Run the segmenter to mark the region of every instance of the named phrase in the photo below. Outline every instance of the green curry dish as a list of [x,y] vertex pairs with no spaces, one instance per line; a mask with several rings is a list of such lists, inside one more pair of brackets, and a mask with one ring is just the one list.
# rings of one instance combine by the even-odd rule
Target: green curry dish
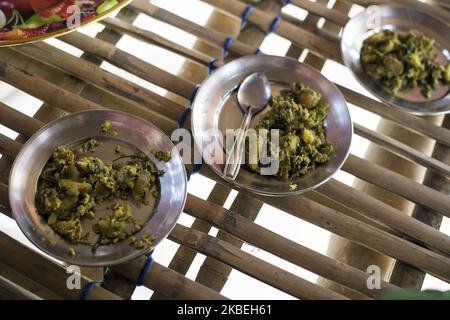
[[419,87],[423,96],[429,99],[439,84],[450,84],[450,63],[445,66],[439,64],[436,60],[436,55],[434,52],[435,40],[427,37],[422,34],[416,34],[412,32],[403,34],[388,30],[373,35],[364,41],[361,51],[361,63],[365,72],[372,78],[393,94]]
[[[84,156],[86,152],[93,152],[98,143],[95,139],[91,139],[81,145],[72,149],[62,146],[57,147],[41,173],[38,183],[36,195],[36,206],[39,214],[45,218],[49,226],[57,233],[73,244],[84,243],[89,234],[82,229],[82,219],[96,219],[96,206],[106,201],[133,201],[136,206],[146,205],[150,204],[150,197],[158,198],[157,181],[164,173],[148,157],[141,153],[126,155],[120,154],[120,157],[111,162],[105,161],[93,155]],[[129,238],[141,229],[141,225],[134,219],[131,207],[128,203],[117,203],[112,207],[113,213],[108,216],[97,218],[93,230],[107,243],[114,243]]]
[[[319,165],[327,163],[331,154],[333,153],[333,146],[326,140],[326,131],[324,123],[327,117],[327,113],[330,106],[326,103],[321,103],[322,97],[320,93],[305,85],[300,83],[293,83],[290,89],[281,91],[280,95],[273,97],[270,102],[270,110],[259,122],[256,129],[265,129],[269,131],[269,136],[267,141],[261,141],[258,137],[258,144],[266,143],[270,152],[270,130],[278,128],[280,137],[278,154],[279,170],[276,176],[281,180],[286,181],[296,177],[304,176],[313,170]],[[248,166],[253,170],[259,172],[261,167],[260,163]],[[297,184],[292,183],[288,186],[292,190],[297,189]]]

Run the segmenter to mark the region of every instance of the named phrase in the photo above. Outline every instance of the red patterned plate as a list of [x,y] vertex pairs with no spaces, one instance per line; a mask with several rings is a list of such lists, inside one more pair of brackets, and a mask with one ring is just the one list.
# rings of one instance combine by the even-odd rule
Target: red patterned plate
[[92,22],[98,21],[113,11],[126,5],[132,0],[0,0],[0,47],[33,42],[62,35],[75,30],[80,27]]

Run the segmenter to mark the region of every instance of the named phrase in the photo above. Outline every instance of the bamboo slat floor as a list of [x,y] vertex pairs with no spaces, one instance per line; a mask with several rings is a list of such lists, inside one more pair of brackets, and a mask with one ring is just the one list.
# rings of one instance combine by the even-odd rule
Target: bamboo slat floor
[[[447,115],[442,126],[395,109],[352,90],[338,85],[348,102],[406,129],[435,141],[436,146],[432,155],[425,154],[383,133],[355,123],[355,134],[428,170],[423,184],[351,153],[342,171],[416,204],[412,217],[369,194],[333,179],[313,192],[296,197],[272,198],[239,192],[229,210],[223,207],[233,188],[218,177],[205,165],[198,173],[214,181],[215,185],[206,201],[189,193],[184,212],[196,219],[191,228],[178,224],[168,238],[181,246],[168,268],[154,261],[142,284],[155,292],[154,299],[228,299],[220,293],[231,270],[237,270],[299,299],[345,299],[349,297],[317,283],[313,283],[244,251],[240,246],[247,243],[357,293],[364,299],[376,298],[378,294],[409,286],[421,287],[425,274],[430,274],[450,284],[450,236],[438,231],[443,216],[450,217],[450,151],[450,123]],[[0,133],[0,211],[11,217],[8,199],[8,175],[13,161],[28,138],[46,123],[65,114],[90,109],[112,108],[132,113],[152,122],[170,136],[199,82],[170,72],[155,65],[151,59],[142,59],[115,46],[124,35],[165,49],[185,58],[187,66],[204,70],[219,68],[232,59],[256,53],[269,30],[289,41],[291,45],[286,55],[298,59],[303,52],[308,52],[304,61],[321,70],[327,60],[342,63],[339,45],[340,31],[349,19],[348,13],[354,2],[364,6],[390,1],[364,1],[336,0],[331,7],[327,1],[293,0],[291,4],[309,12],[304,21],[280,12],[286,1],[267,0],[260,2],[232,0],[203,0],[234,25],[239,25],[243,13],[253,4],[247,23],[238,36],[234,35],[230,44],[230,35],[195,23],[144,0],[136,0],[114,17],[99,22],[106,28],[94,38],[77,31],[61,37],[61,41],[82,51],[82,57],[74,56],[45,42],[0,49],[0,80],[42,101],[43,105],[33,118],[0,101],[0,124],[18,133],[16,141]],[[397,260],[391,279],[382,282],[380,290],[375,291],[367,287],[368,273],[302,245],[253,222],[265,203],[347,239]],[[0,299],[8,295],[23,299],[79,299],[83,290],[68,290],[66,283],[66,265],[54,261],[0,231]],[[129,299],[149,259],[142,257],[128,263],[110,268],[102,285],[93,285],[88,299]],[[159,34],[132,24],[140,14],[184,30],[209,46],[212,50],[185,47]],[[106,70],[101,66],[103,61],[168,91],[168,95],[161,95],[138,83]],[[186,274],[197,253],[207,256],[195,282],[187,278]],[[83,272],[82,287],[104,275],[99,269]],[[416,4],[447,18],[450,14],[437,1],[434,5]],[[220,229],[216,237],[208,235],[212,227]],[[270,30],[275,20],[280,19],[277,28]],[[221,48],[228,42],[227,56]],[[319,19],[326,20],[320,27]]]

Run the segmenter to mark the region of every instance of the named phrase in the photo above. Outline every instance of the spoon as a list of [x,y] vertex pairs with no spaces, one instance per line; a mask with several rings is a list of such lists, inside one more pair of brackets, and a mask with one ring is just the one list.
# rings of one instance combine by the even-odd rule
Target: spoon
[[242,156],[244,149],[246,134],[253,116],[263,110],[268,105],[271,94],[271,88],[268,78],[262,73],[253,73],[246,78],[240,85],[237,96],[239,104],[244,113],[244,118],[242,122],[237,136],[231,149],[228,153],[223,173],[225,177],[235,180],[240,169]]

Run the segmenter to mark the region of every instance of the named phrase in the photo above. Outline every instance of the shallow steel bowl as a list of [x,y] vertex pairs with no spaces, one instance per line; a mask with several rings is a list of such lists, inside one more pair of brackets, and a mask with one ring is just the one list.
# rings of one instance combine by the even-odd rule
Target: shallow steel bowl
[[436,89],[430,99],[423,97],[418,88],[393,95],[388,92],[367,75],[364,71],[360,62],[360,53],[364,40],[374,34],[386,29],[401,32],[416,31],[436,40],[435,51],[437,61],[445,66],[450,60],[450,27],[430,14],[416,8],[397,5],[382,5],[370,7],[354,17],[348,22],[343,31],[341,43],[342,54],[344,62],[360,83],[376,97],[388,104],[413,114],[422,115],[432,115],[450,113],[450,86],[441,84]]
[[[339,90],[319,72],[311,67],[289,58],[264,55],[254,55],[237,59],[227,64],[213,73],[201,86],[193,102],[191,118],[191,126],[196,146],[211,167],[219,176],[233,184],[236,188],[263,195],[276,196],[284,196],[297,194],[317,187],[331,178],[334,173],[340,169],[348,154],[352,138],[353,128],[346,102]],[[292,82],[301,82],[322,93],[322,101],[327,102],[331,105],[326,123],[327,133],[327,139],[335,146],[335,151],[327,164],[318,167],[307,175],[292,180],[298,186],[296,190],[290,190],[288,182],[282,181],[273,176],[267,176],[256,174],[242,167],[236,180],[227,179],[223,174],[225,153],[223,139],[227,129],[238,129],[243,118],[243,114],[238,104],[236,96],[238,87],[247,76],[256,72],[263,72],[271,82],[272,90],[272,95],[277,95],[281,89],[289,88]],[[254,126],[262,114],[253,118],[252,125]]]
[[[179,154],[168,137],[152,124],[144,120],[122,112],[107,110],[95,110],[71,114],[59,119],[45,126],[29,139],[15,160],[9,180],[9,195],[11,207],[15,218],[19,226],[29,240],[39,248],[54,258],[73,264],[91,266],[101,266],[119,264],[142,255],[153,248],[147,248],[137,251],[125,240],[112,245],[100,246],[95,252],[91,251],[91,246],[82,244],[74,245],[67,241],[57,234],[53,230],[37,212],[35,205],[35,197],[38,179],[44,166],[49,159],[55,147],[62,145],[70,146],[89,137],[103,139],[107,143],[126,145],[139,150],[148,156],[165,174],[159,178],[159,185],[160,197],[153,202],[151,209],[147,206],[133,208],[134,215],[143,225],[141,230],[136,237],[148,234],[154,238],[153,247],[166,237],[175,225],[184,206],[187,193],[187,184],[185,168]],[[166,163],[155,159],[149,150],[172,150],[172,159]],[[119,135],[106,137],[100,131],[100,127],[105,120],[110,120],[113,128]],[[68,254],[69,248],[75,248],[76,256],[71,258]],[[83,229],[90,227],[93,222],[86,221]]]

